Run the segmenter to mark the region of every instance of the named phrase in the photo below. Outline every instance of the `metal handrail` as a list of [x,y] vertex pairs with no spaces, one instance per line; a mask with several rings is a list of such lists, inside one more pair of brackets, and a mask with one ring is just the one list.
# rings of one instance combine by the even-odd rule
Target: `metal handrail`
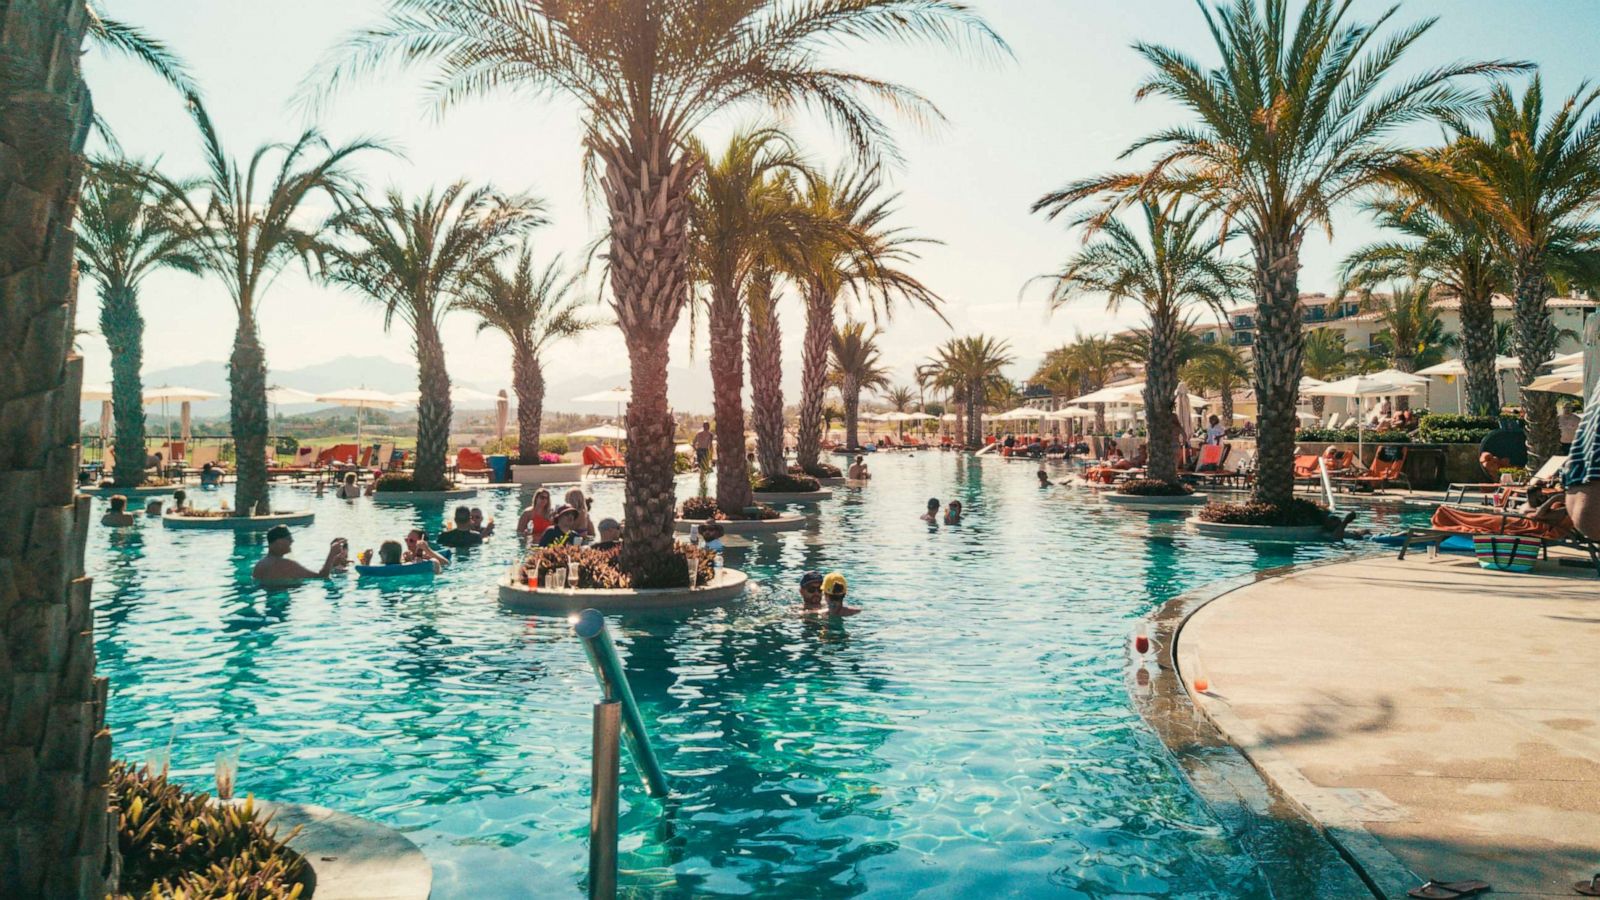
[[653,797],[664,798],[670,794],[669,783],[651,745],[648,732],[618,656],[603,614],[592,608],[579,613],[573,623],[573,631],[583,642],[586,653],[607,700],[620,701],[624,737],[631,757],[643,780],[648,794]]

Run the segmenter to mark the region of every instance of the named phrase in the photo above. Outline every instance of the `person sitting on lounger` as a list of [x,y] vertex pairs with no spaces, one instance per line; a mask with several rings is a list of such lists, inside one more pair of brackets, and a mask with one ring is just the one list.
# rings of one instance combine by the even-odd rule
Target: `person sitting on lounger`
[[311,580],[325,579],[333,572],[344,567],[348,560],[348,541],[343,538],[337,538],[331,543],[329,553],[320,569],[313,571],[288,558],[292,548],[293,540],[289,527],[279,524],[267,531],[267,554],[253,568],[253,576],[259,583],[280,584]]
[[454,527],[441,532],[438,542],[441,546],[459,549],[480,546],[483,542],[483,535],[471,528],[471,516],[470,509],[463,505],[455,508],[453,521]]
[[926,511],[921,517],[922,521],[932,524],[937,524],[940,507],[940,501],[936,498],[930,498],[927,503]]
[[136,521],[135,515],[127,511],[127,500],[126,496],[119,494],[112,496],[109,500],[109,508],[102,518],[101,524],[110,527],[126,527],[134,525]]
[[853,463],[849,468],[847,474],[849,479],[859,481],[869,480],[871,476],[867,466],[864,461],[864,456],[858,455],[854,459]]
[[956,525],[961,524],[963,509],[961,502],[953,499],[947,506],[943,522],[947,525]]
[[1502,418],[1499,428],[1489,433],[1480,444],[1480,464],[1491,480],[1497,480],[1501,469],[1511,467],[1526,467],[1528,460],[1526,437],[1521,418],[1513,414]]

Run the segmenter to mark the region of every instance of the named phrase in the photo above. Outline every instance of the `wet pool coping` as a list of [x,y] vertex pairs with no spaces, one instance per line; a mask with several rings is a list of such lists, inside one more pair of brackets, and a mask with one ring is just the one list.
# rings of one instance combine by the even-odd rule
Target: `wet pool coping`
[[1196,705],[1176,664],[1176,651],[1184,625],[1201,608],[1240,589],[1294,573],[1386,553],[1374,552],[1264,570],[1214,583],[1169,600],[1146,617],[1151,652],[1143,658],[1128,646],[1127,686],[1137,712],[1172,755],[1191,788],[1213,812],[1236,843],[1253,857],[1274,898],[1309,898],[1329,900],[1390,896],[1395,885],[1418,884],[1410,870],[1387,850],[1356,820],[1319,802],[1302,773],[1273,750],[1246,753],[1227,736],[1246,733],[1242,724],[1226,720],[1232,714]]
[[315,886],[312,894],[316,900],[428,900],[432,886],[432,867],[423,852],[404,834],[373,821],[316,805],[256,800],[255,807],[272,816],[272,824],[282,836],[297,827],[301,829],[287,844],[306,859],[314,874]]

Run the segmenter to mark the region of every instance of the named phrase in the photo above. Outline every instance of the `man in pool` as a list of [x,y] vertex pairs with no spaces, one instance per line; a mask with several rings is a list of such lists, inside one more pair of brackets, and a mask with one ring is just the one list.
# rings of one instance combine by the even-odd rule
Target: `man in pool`
[[1047,472],[1044,468],[1040,468],[1036,473],[1038,481],[1039,487],[1047,487],[1052,485]]
[[267,532],[267,554],[253,568],[253,577],[260,583],[286,583],[325,579],[333,572],[344,567],[348,560],[348,542],[343,538],[337,538],[331,543],[328,555],[320,569],[313,571],[287,557],[292,550],[293,540],[289,527],[280,524],[273,527]]
[[864,461],[864,456],[858,454],[854,459],[853,464],[849,467],[847,475],[850,480],[861,481],[870,480],[871,475]]
[[930,524],[937,524],[940,507],[940,503],[937,498],[930,498],[927,503],[926,512],[921,516],[921,520]]
[[134,525],[136,520],[133,514],[127,511],[127,500],[126,496],[119,494],[112,496],[109,500],[109,508],[102,518],[101,524],[110,527],[125,527]]
[[861,609],[846,605],[846,599],[848,586],[845,577],[839,572],[832,572],[823,578],[822,587],[822,593],[826,602],[826,615],[833,617],[844,617],[853,616],[861,612]]
[[593,545],[592,549],[604,552],[620,549],[622,527],[616,519],[608,517],[600,520],[597,526],[599,540]]
[[441,533],[437,542],[439,545],[456,549],[480,546],[484,539],[483,535],[471,528],[471,510],[465,505],[455,507],[454,516],[454,527]]
[[824,603],[822,592],[822,586],[824,579],[822,573],[815,571],[807,571],[800,578],[799,589],[803,612],[812,613],[819,612],[823,609]]

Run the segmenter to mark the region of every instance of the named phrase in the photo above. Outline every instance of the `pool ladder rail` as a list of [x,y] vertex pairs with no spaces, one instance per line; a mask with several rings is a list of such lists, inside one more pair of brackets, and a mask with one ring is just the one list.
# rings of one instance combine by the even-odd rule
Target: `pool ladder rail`
[[593,707],[592,781],[590,820],[589,898],[610,900],[616,896],[617,868],[620,745],[625,738],[630,756],[650,796],[663,799],[670,795],[670,784],[656,756],[641,713],[632,692],[603,614],[593,608],[584,610],[572,619],[574,634],[583,642],[585,651],[604,695]]

